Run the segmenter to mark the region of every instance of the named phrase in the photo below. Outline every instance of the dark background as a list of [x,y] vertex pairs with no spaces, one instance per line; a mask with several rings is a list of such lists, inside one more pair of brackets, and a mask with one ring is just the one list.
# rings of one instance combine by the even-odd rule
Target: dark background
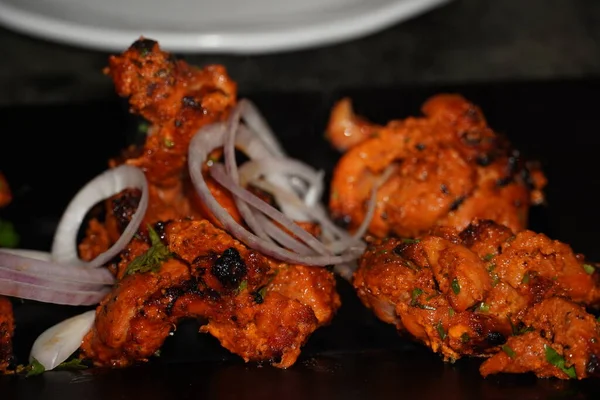
[[[522,80],[591,76],[600,74],[600,0],[455,0],[418,17],[362,39],[316,49],[260,56],[188,55],[187,59],[196,64],[223,63],[243,92],[268,91],[309,91],[330,90],[347,87],[368,87],[404,84]],[[100,73],[107,61],[108,54],[44,42],[0,29],[0,104],[66,102],[84,99],[104,98],[113,92],[112,83]]]

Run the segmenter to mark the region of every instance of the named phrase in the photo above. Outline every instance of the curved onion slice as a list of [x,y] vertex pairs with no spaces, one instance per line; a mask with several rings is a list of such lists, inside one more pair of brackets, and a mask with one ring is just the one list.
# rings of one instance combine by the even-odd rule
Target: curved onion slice
[[45,370],[51,370],[66,360],[79,348],[83,339],[92,327],[95,319],[95,310],[91,310],[65,320],[53,326],[42,333],[34,342],[30,355],[30,362],[35,360],[44,366]]
[[199,196],[213,214],[233,236],[247,245],[265,254],[283,261],[309,265],[331,265],[341,263],[355,259],[358,255],[355,250],[338,256],[332,255],[302,255],[286,249],[259,237],[236,222],[234,218],[222,207],[209,190],[202,173],[202,167],[206,161],[210,152],[219,147],[223,146],[225,141],[225,131],[213,128],[209,133],[202,129],[194,135],[190,143],[188,157],[189,170],[192,181]]
[[31,275],[37,276],[49,279],[74,282],[110,285],[114,284],[114,276],[106,269],[90,269],[85,267],[77,266],[70,267],[51,261],[47,261],[34,258],[28,255],[19,255],[22,253],[16,253],[12,249],[9,253],[3,248],[0,252],[0,268],[8,269]]
[[[122,165],[115,168],[110,169],[99,175],[83,187],[70,202],[58,225],[52,246],[52,255],[55,262],[70,265],[86,266],[90,268],[94,268],[102,266],[120,252],[130,241],[139,227],[147,209],[148,201],[148,185],[144,174],[139,168],[128,165]],[[88,211],[99,202],[119,193],[128,188],[137,188],[143,191],[137,209],[128,225],[118,240],[113,246],[90,262],[85,262],[79,258],[76,244],[76,240],[79,228]]]

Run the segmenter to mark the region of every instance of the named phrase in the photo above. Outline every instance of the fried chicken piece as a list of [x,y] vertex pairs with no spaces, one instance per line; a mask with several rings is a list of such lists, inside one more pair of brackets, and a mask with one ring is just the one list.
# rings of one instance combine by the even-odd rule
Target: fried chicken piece
[[[436,226],[449,226],[463,229],[475,218],[490,219],[507,226],[516,232],[526,228],[529,206],[543,203],[542,190],[547,180],[537,165],[523,160],[506,139],[489,128],[480,109],[458,95],[442,94],[430,98],[422,107],[424,116],[391,121],[384,127],[373,125],[369,128],[365,121],[353,115],[347,99],[337,104],[330,117],[328,136],[334,145],[342,148],[351,145],[338,162],[333,175],[329,205],[332,215],[354,231],[364,220],[372,190],[384,172],[391,170],[391,174],[377,190],[376,211],[368,229],[371,234],[382,238],[391,234],[403,237],[414,237],[425,233]],[[348,143],[339,138],[347,138],[355,138]]]
[[12,350],[12,338],[14,334],[14,321],[12,305],[11,301],[8,297],[0,296],[0,373],[5,373],[11,364],[13,355]]
[[267,361],[278,367],[287,368],[295,362],[304,344],[315,329],[330,322],[340,304],[333,274],[324,268],[290,265],[276,262],[248,248],[208,221],[184,219],[157,225],[157,232],[162,239],[164,260],[151,271],[128,274],[128,269],[137,257],[152,252],[157,255],[156,243],[151,250],[147,238],[134,239],[122,255],[122,259],[115,268],[119,280],[115,288],[98,307],[95,326],[85,338],[82,347],[82,357],[91,359],[96,365],[123,366],[146,360],[155,353],[181,320],[193,318],[202,322],[201,331],[209,333],[216,337],[224,347],[248,361]]
[[520,373],[533,371],[538,377],[555,377],[561,379],[595,377],[600,377],[600,325],[594,316],[586,312],[585,308],[561,297],[551,297],[533,306],[524,317],[523,322],[528,327],[526,332],[522,335],[509,337],[506,344],[502,347],[503,351],[497,353],[483,363],[480,368],[480,372],[484,376],[500,372]]
[[[482,369],[482,374],[531,371],[541,376],[567,377],[558,369],[544,361],[543,345],[552,346],[559,354],[566,356],[566,368],[575,365],[577,379],[596,374],[598,323],[582,306],[597,306],[600,302],[600,273],[579,254],[575,254],[567,244],[549,238],[545,235],[526,230],[514,234],[509,228],[488,220],[476,220],[461,232],[447,227],[436,229],[418,239],[387,238],[374,240],[361,258],[353,279],[353,284],[362,302],[384,321],[395,325],[400,333],[406,334],[441,354],[445,361],[452,361],[466,355],[487,357],[496,354]],[[515,351],[508,354],[509,360],[498,351],[509,348]]]
[[[151,124],[144,143],[140,148],[132,147],[123,152],[122,156],[109,161],[111,167],[124,163],[140,167],[144,172],[149,183],[149,205],[143,225],[185,217],[202,217],[211,219],[213,223],[217,222],[199,199],[188,175],[187,168],[187,153],[191,138],[202,126],[224,120],[237,102],[237,88],[222,65],[209,65],[203,68],[194,67],[168,53],[161,50],[157,42],[141,37],[122,54],[111,56],[105,73],[112,78],[116,91],[120,96],[128,98],[131,112],[142,116]],[[111,212],[119,206],[115,202],[129,201],[120,195],[107,200],[106,208],[107,214],[104,221],[95,220],[89,227],[86,237],[80,244],[79,250],[83,258],[88,260],[107,250],[120,234],[116,220],[120,217]],[[214,196],[239,221],[239,216],[232,199],[211,177],[205,177]]]

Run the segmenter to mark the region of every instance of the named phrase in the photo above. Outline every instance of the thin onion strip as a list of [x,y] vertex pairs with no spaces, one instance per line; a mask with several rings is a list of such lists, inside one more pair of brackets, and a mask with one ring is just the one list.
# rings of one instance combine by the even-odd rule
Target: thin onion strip
[[106,269],[102,268],[98,269],[92,269],[76,266],[72,267],[50,261],[42,260],[3,251],[0,250],[0,267],[19,271],[33,275],[48,276],[53,276],[54,278],[73,282],[112,285],[115,280],[114,276]]
[[[145,215],[148,204],[148,185],[144,174],[139,168],[128,165],[122,165],[105,171],[89,182],[76,194],[67,207],[58,225],[52,246],[52,254],[55,261],[63,264],[85,266],[92,268],[100,267],[117,255],[131,240],[137,231]],[[108,250],[102,253],[89,263],[79,259],[76,243],[77,235],[81,224],[89,210],[99,202],[119,193],[128,188],[135,188],[140,189],[142,193],[138,206],[129,223],[120,237]]]
[[38,275],[34,275],[20,271],[11,269],[8,269],[0,267],[0,279],[10,280],[16,283],[22,283],[45,287],[52,287],[53,289],[67,291],[71,290],[80,291],[99,291],[103,289],[104,285],[86,283],[74,282],[66,280],[62,280],[55,277]]
[[341,263],[355,259],[359,255],[354,252],[350,252],[339,256],[304,256],[282,248],[257,236],[239,224],[235,220],[219,203],[213,196],[204,179],[202,172],[202,167],[207,160],[209,153],[224,144],[224,132],[210,134],[206,134],[202,129],[195,134],[190,143],[188,158],[189,172],[194,186],[200,198],[213,214],[233,236],[247,245],[268,256],[287,262],[309,265],[331,265]]
[[101,301],[104,296],[111,290],[108,287],[99,291],[91,291],[59,290],[52,287],[48,287],[16,282],[11,280],[4,279],[0,279],[0,293],[9,296],[30,300],[57,304],[70,305],[94,305]]
[[211,177],[221,185],[230,191],[233,195],[242,199],[250,205],[263,213],[275,221],[280,223],[290,230],[292,234],[296,236],[318,253],[323,255],[332,254],[325,245],[305,230],[300,227],[292,220],[275,208],[262,200],[252,193],[232,182],[226,174],[221,164],[215,164],[210,168]]

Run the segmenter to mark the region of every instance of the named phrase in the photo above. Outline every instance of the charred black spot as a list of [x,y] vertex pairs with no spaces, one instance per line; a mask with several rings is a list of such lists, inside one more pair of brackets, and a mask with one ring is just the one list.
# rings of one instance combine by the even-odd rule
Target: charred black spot
[[154,93],[158,86],[156,83],[151,83],[147,86],[146,90],[146,94],[148,97],[152,97]]
[[512,182],[513,182],[513,176],[506,176],[496,180],[496,186],[499,187],[504,187],[508,185]]
[[444,194],[448,194],[450,193],[448,188],[447,185],[443,184],[441,184],[440,187],[441,192]]
[[518,171],[520,163],[520,154],[518,150],[513,150],[510,157],[509,157],[507,165],[507,172],[509,175],[513,175]]
[[231,321],[236,322],[238,321],[238,317],[234,315],[233,314],[230,318]]
[[411,245],[412,244],[403,242],[394,247],[393,251],[396,255],[403,256],[404,256],[404,253]]
[[156,233],[161,240],[165,240],[166,236],[166,228],[169,222],[167,221],[159,221],[154,224],[153,228]]
[[182,124],[183,124],[181,120],[177,119],[175,119],[174,123],[175,127],[179,127],[178,128],[182,126]]
[[347,215],[343,215],[345,216],[338,216],[334,218],[334,223],[340,227],[346,229],[349,227],[352,221],[351,217]]
[[415,146],[415,147],[418,151],[422,151],[426,149],[426,145],[421,143],[417,143]]
[[199,296],[203,296],[204,294],[199,288],[198,281],[193,278],[186,281],[181,284],[180,286],[170,287],[164,290],[163,296],[169,300],[169,302],[165,308],[165,312],[168,316],[171,314],[173,307],[177,300],[182,296],[186,294],[193,294]]
[[141,56],[145,56],[151,52],[155,45],[157,45],[157,42],[153,40],[149,39],[139,39],[132,44],[131,47],[132,48],[138,51]]
[[216,260],[211,269],[212,275],[216,277],[223,286],[228,287],[237,287],[241,282],[247,273],[247,268],[237,249],[232,247],[225,250],[221,256]]
[[486,340],[489,345],[494,346],[505,344],[507,339],[506,338],[502,333],[498,332],[489,332],[486,337]]
[[476,159],[476,163],[480,166],[485,167],[490,165],[493,161],[493,157],[489,154],[480,154],[482,155],[478,155]]
[[600,365],[600,361],[596,355],[596,354],[591,353],[589,357],[586,364],[586,372],[590,375],[596,375],[600,373],[599,369]]
[[193,96],[184,96],[182,99],[182,103],[185,107],[196,108],[200,108],[199,104]]
[[129,223],[138,206],[141,196],[141,192],[136,189],[132,190],[127,190],[112,200],[111,206],[115,217],[117,221],[120,232],[123,232]]
[[456,198],[450,206],[450,211],[456,211],[465,200],[465,197],[463,196]]
[[545,338],[546,338],[546,331],[543,329],[541,329],[539,333],[540,335],[540,337]]
[[262,304],[264,302],[264,298],[263,295],[260,290],[252,293],[253,298],[254,302],[258,304]]

